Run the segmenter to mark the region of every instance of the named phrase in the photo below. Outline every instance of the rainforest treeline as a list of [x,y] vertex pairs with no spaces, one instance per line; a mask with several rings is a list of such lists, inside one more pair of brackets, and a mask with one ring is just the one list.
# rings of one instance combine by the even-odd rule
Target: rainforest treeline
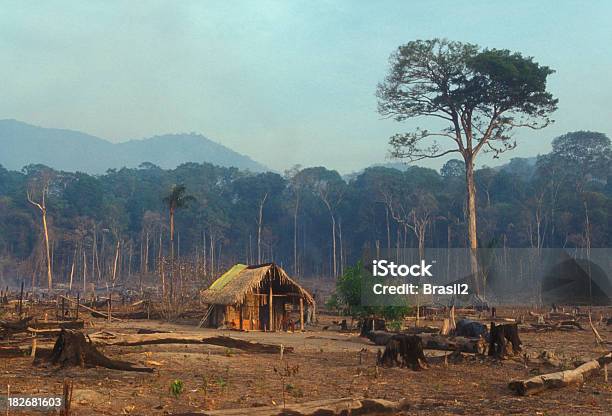
[[[359,259],[363,251],[398,247],[466,247],[464,162],[450,159],[439,171],[415,166],[399,169],[375,166],[348,177],[322,167],[304,168],[296,167],[284,173],[252,173],[205,164],[187,163],[168,171],[146,162],[136,169],[111,170],[100,176],[54,170],[42,165],[28,165],[19,172],[0,169],[0,284],[10,284],[23,280],[29,285],[47,287],[47,249],[54,285],[83,282],[83,275],[90,283],[154,284],[171,260],[179,272],[195,280],[206,281],[236,262],[253,264],[274,261],[298,277],[336,277]],[[612,208],[611,142],[604,134],[580,131],[555,138],[551,152],[532,159],[516,158],[499,168],[484,167],[476,171],[479,246],[484,247],[611,247],[610,223]],[[170,202],[173,191],[183,198],[173,209],[175,236],[170,244]]]

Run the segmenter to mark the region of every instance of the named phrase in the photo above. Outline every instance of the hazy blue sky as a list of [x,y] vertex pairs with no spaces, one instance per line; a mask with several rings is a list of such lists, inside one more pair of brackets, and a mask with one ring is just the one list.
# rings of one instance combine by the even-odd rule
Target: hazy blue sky
[[519,131],[519,148],[505,157],[526,156],[548,151],[551,137],[580,128],[612,133],[612,1],[604,1],[338,1],[90,1],[0,1],[0,118],[14,118],[43,126],[77,129],[114,141],[172,132],[200,132],[279,171],[294,164],[323,165],[346,172],[384,161],[388,150],[386,142],[391,134],[420,124],[416,121],[402,124],[381,120],[376,111],[375,87],[387,70],[388,55],[399,45],[411,40],[439,37],[520,51],[557,70],[550,80],[550,90],[561,100],[554,125],[540,132]]

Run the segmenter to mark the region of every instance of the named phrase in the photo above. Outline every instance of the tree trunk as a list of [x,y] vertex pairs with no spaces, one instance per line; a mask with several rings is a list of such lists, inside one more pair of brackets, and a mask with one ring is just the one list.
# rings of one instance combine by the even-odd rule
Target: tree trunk
[[[437,334],[427,333],[413,334],[421,338],[424,349],[448,351],[455,351],[469,353],[485,354],[487,347],[487,342],[482,338],[471,338],[456,336],[445,336]],[[396,334],[384,331],[372,331],[368,337],[373,342],[377,345],[386,345],[389,339]]]
[[201,414],[204,416],[238,416],[247,414],[251,416],[270,416],[289,415],[302,416],[325,415],[337,415],[400,414],[409,409],[408,401],[393,402],[383,399],[359,398],[350,397],[346,398],[328,399],[304,402],[297,404],[294,403],[280,404],[276,406],[269,406],[216,410],[205,411]]
[[47,265],[47,271],[48,289],[51,290],[52,288],[52,266],[50,253],[50,249],[48,229],[47,223],[46,212],[46,207],[42,211],[42,221],[45,241],[45,245]]
[[72,289],[74,273],[76,259],[77,253],[77,249],[75,248],[72,264],[71,268],[69,284],[69,290],[71,291]]
[[[248,352],[278,354],[280,351],[280,345],[262,343],[224,336],[217,336],[205,338],[200,334],[188,333],[159,333],[129,334],[111,333],[105,331],[88,335],[94,345],[120,346],[132,346],[151,345],[174,344],[206,344],[239,349]],[[293,347],[283,347],[284,353],[293,353]]]
[[294,246],[294,268],[293,266],[294,272],[294,274],[297,278],[298,272],[298,267],[297,248],[298,228],[297,224],[298,222],[299,200],[299,196],[296,196],[296,199],[294,213],[294,242],[293,240]]
[[422,334],[415,334],[420,337],[423,343],[423,348],[426,349],[438,350],[455,351],[470,353],[482,354],[486,353],[487,345],[486,341],[482,338],[452,337],[454,336],[447,337],[436,334],[420,333]]
[[468,235],[470,251],[470,258],[471,272],[474,277],[475,286],[475,293],[480,296],[480,278],[478,268],[478,263],[476,253],[478,247],[477,234],[477,219],[476,190],[474,178],[474,170],[473,159],[469,156],[465,158],[466,174],[467,198],[467,208],[466,210],[468,226]]
[[86,284],[87,280],[86,277],[87,273],[87,269],[86,254],[85,249],[83,249],[83,298],[87,297],[86,296]]
[[261,234],[263,222],[263,208],[268,195],[267,191],[263,197],[259,205],[259,211],[257,225],[258,225],[257,232],[257,238],[258,264],[262,264],[261,251]]
[[119,254],[120,245],[120,241],[118,240],[117,242],[115,256],[113,266],[112,282],[112,286],[114,287],[116,282],[116,278],[117,266]]
[[391,242],[390,231],[389,212],[389,210],[388,206],[385,206],[386,227],[387,235],[387,250],[390,251],[391,245],[390,247]]
[[160,274],[162,286],[162,299],[165,300],[166,294],[165,276],[164,272],[163,261],[164,263],[163,254],[162,230],[160,230],[159,238],[158,267]]
[[337,276],[337,270],[336,249],[336,237],[335,232],[336,226],[335,217],[334,215],[330,213],[331,218],[332,222],[332,248],[333,270],[333,277],[336,278]]
[[559,388],[574,384],[578,384],[584,382],[586,378],[612,361],[612,353],[609,353],[599,358],[585,363],[575,369],[540,375],[524,380],[516,380],[509,383],[508,387],[520,395],[530,395],[538,393],[551,388]]
[[93,344],[86,339],[83,333],[76,331],[62,329],[53,348],[49,361],[62,367],[72,366],[89,367],[94,367],[99,366],[111,369],[128,371],[147,372],[153,372],[153,369],[146,367],[138,367],[131,363],[120,361],[112,360],[105,356],[97,350]]
[[174,210],[172,207],[170,210],[170,251],[171,249],[170,258],[170,294],[169,292],[170,298],[173,298],[174,292],[174,281],[175,277],[174,262]]

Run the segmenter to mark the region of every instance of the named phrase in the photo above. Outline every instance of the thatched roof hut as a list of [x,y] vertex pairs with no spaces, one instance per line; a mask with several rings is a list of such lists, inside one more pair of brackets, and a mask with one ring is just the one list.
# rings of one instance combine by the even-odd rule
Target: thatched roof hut
[[315,302],[311,294],[292,279],[288,275],[281,267],[273,263],[249,266],[242,264],[235,265],[220,277],[207,289],[201,292],[201,301],[209,305],[209,310],[206,321],[209,326],[220,327],[230,327],[255,330],[272,330],[286,326],[291,311],[299,307],[299,320],[302,327],[304,323],[304,313],[306,308],[308,313],[307,318],[314,312]]

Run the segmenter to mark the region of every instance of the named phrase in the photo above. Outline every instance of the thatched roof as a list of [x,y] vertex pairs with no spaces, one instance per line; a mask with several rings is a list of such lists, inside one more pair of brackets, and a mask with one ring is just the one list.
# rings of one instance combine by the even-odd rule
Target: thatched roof
[[292,286],[293,292],[301,295],[309,304],[314,304],[314,299],[308,292],[292,279],[287,274],[282,268],[273,263],[263,264],[264,265],[249,266],[242,264],[237,264],[231,268],[214,282],[209,288],[201,292],[202,301],[207,304],[226,305],[231,305],[243,303],[246,294],[252,292],[259,287],[269,278],[278,279],[282,285],[287,285]]

